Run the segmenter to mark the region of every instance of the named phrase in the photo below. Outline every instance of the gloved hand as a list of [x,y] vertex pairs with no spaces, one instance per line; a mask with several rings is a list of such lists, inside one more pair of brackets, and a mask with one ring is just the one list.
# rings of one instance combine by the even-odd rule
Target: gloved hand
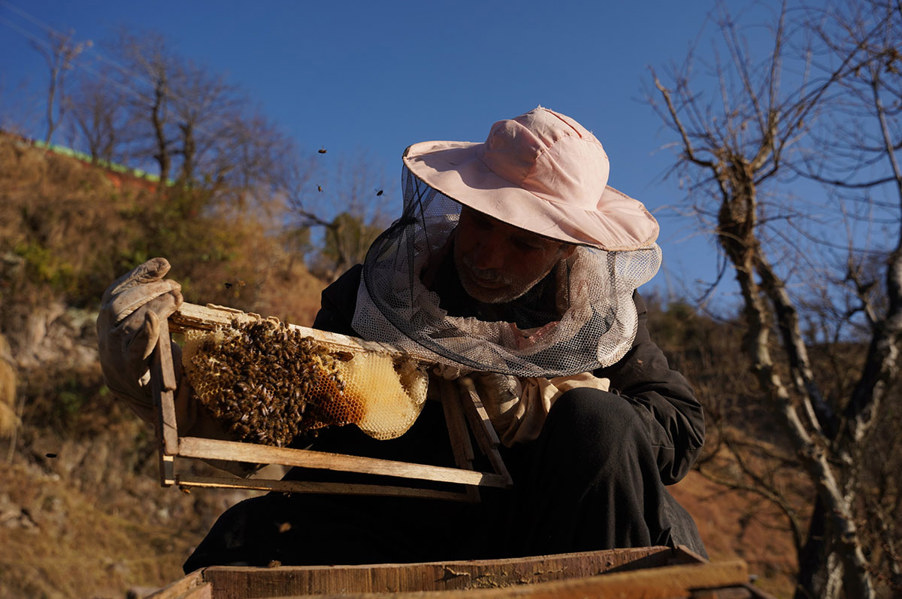
[[518,421],[527,406],[523,401],[523,384],[531,379],[525,379],[521,380],[514,376],[488,372],[486,373],[473,373],[469,375],[496,432],[503,442],[507,444],[506,437],[518,428]]
[[[131,407],[145,420],[153,421],[153,402],[149,378],[149,359],[159,337],[160,323],[176,311],[183,301],[180,284],[164,278],[171,266],[165,258],[152,258],[116,280],[104,293],[97,322],[100,361],[107,385],[116,396],[130,403]],[[180,350],[173,344],[173,358],[177,379],[181,372]]]
[[489,372],[487,373],[472,373],[470,377],[482,402],[494,425],[500,430],[507,427],[503,425],[508,424],[514,408],[521,399],[523,388],[520,380],[515,376]]
[[[107,385],[117,397],[129,403],[130,407],[145,421],[153,423],[157,417],[150,384],[149,359],[158,341],[161,323],[177,310],[183,302],[180,283],[164,278],[171,266],[165,258],[152,258],[116,280],[104,293],[97,322],[100,361]],[[227,429],[196,402],[190,384],[182,384],[181,347],[172,343],[172,359],[178,387],[174,400],[179,432],[207,438],[235,440],[235,434]],[[241,462],[206,459],[208,463],[243,477],[252,475],[263,464],[249,464]]]

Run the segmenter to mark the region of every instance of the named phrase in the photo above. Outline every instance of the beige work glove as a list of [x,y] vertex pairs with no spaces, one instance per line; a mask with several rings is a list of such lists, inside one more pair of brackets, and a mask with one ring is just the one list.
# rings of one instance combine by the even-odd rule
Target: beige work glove
[[[180,284],[164,278],[171,266],[165,258],[152,258],[116,280],[103,294],[97,325],[100,362],[107,385],[117,397],[127,402],[138,415],[152,423],[154,418],[152,391],[150,385],[149,360],[159,337],[160,323],[176,311],[183,301]],[[177,380],[181,378],[180,348],[173,343],[173,359]]]
[[554,402],[565,392],[574,388],[587,387],[608,391],[610,380],[603,378],[598,378],[588,372],[570,376],[555,377],[550,379],[538,377],[522,378],[495,373],[470,374],[470,376],[502,443],[508,446],[523,442],[535,440],[540,434],[547,416]]
[[[165,258],[152,258],[118,279],[104,293],[97,323],[100,361],[107,385],[116,396],[125,401],[145,421],[152,423],[157,419],[150,382],[150,358],[159,338],[160,324],[176,311],[183,301],[179,283],[164,278],[171,266]],[[179,433],[208,438],[233,440],[237,437],[212,417],[208,411],[200,407],[189,384],[182,378],[181,348],[175,343],[171,345],[173,364],[178,388],[174,400]],[[247,478],[263,465],[240,462],[206,459],[209,464]]]

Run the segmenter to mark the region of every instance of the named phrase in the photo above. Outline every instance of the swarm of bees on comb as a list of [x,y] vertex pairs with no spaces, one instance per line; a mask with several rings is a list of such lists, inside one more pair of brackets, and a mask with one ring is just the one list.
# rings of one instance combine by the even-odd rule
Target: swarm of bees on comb
[[209,331],[190,330],[186,332],[182,361],[185,371],[199,401],[218,420],[227,426],[240,441],[287,447],[295,438],[329,426],[356,425],[375,439],[388,439],[402,435],[419,415],[427,393],[428,377],[415,361],[379,352],[334,350],[273,318],[245,323],[232,322]]

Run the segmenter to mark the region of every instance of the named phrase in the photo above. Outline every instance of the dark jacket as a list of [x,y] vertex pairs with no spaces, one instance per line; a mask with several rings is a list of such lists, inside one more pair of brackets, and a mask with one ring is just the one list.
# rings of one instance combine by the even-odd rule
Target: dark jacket
[[[685,475],[697,458],[705,437],[705,426],[703,410],[688,382],[680,373],[671,369],[661,349],[651,340],[647,327],[647,308],[637,292],[634,297],[638,315],[638,327],[633,346],[626,356],[614,365],[594,371],[595,376],[610,379],[610,390],[631,403],[644,422],[650,439],[656,450],[657,464],[663,484],[674,484]],[[318,329],[356,336],[352,323],[362,266],[356,265],[323,291],[321,307],[313,326]]]

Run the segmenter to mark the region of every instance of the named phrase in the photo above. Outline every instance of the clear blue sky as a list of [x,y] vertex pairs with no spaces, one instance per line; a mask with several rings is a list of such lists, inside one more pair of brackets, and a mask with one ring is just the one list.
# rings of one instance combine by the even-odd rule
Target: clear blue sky
[[[162,0],[144,1],[0,0],[0,106],[43,106],[47,70],[42,58],[30,45],[28,34],[45,39],[45,28],[75,32],[75,41],[110,39],[117,27],[162,32],[178,54],[223,74],[247,92],[267,116],[294,138],[302,152],[327,147],[331,156],[368,154],[396,194],[401,152],[410,143],[433,139],[482,141],[492,123],[542,105],[574,117],[601,139],[613,163],[609,184],[643,201],[661,220],[664,267],[653,284],[684,292],[683,283],[714,278],[715,252],[709,240],[693,236],[694,222],[676,217],[668,207],[684,198],[675,181],[662,178],[674,158],[665,146],[671,139],[643,97],[651,65],[659,69],[685,56],[690,43],[704,30],[709,37],[715,30],[705,24],[714,0],[612,2],[601,0],[528,0],[504,2],[489,0],[355,1],[329,0],[307,1]],[[722,293],[732,293],[732,285],[721,286]],[[87,52],[103,52],[96,45]],[[40,125],[40,112],[32,116]]]

